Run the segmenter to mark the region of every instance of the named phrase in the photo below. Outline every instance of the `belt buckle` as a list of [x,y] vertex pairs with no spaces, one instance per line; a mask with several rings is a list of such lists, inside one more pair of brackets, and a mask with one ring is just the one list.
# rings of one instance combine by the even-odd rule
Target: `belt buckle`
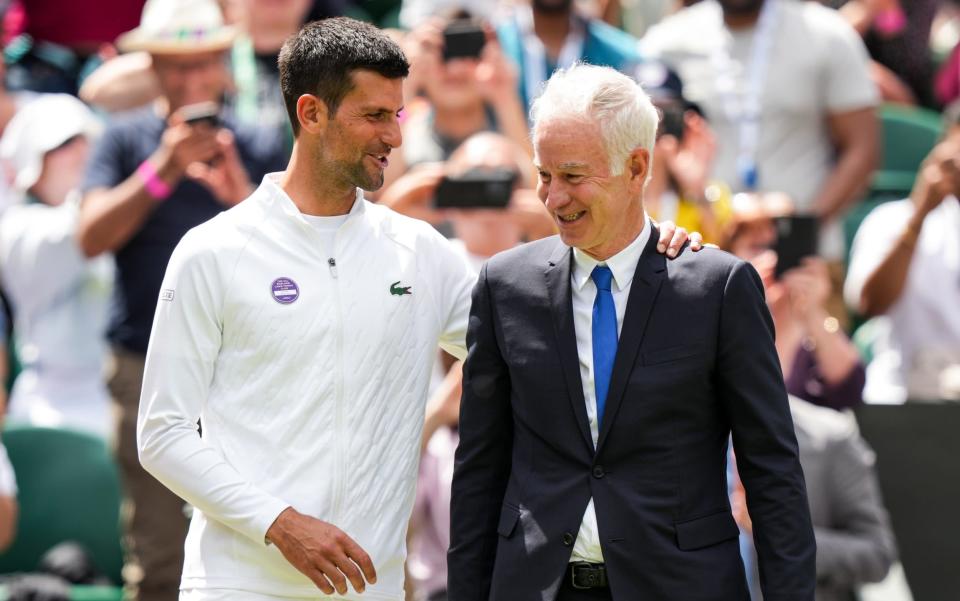
[[[571,562],[571,584],[575,590],[588,590],[596,587],[600,585],[600,579],[596,569],[589,562]],[[578,572],[583,575],[583,579],[578,580]],[[587,583],[582,583],[584,579]]]

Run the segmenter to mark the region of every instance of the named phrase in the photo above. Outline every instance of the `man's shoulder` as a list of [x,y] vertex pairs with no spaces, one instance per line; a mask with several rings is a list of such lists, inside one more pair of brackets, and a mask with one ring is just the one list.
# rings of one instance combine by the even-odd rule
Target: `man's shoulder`
[[261,223],[267,217],[264,202],[256,190],[252,195],[240,203],[189,229],[182,238],[178,246],[191,253],[198,254],[208,253],[213,255],[231,251],[239,251],[246,245]]
[[708,246],[695,253],[687,246],[679,256],[673,259],[666,259],[665,263],[668,277],[691,274],[703,277],[711,276],[717,278],[727,278],[736,267],[746,262],[727,252],[714,247]]
[[555,235],[549,237],[519,245],[508,250],[500,252],[489,259],[487,263],[488,277],[504,277],[521,273],[525,274],[533,270],[543,271],[550,266],[551,262],[570,259],[569,248],[560,240],[559,236]]
[[402,214],[388,207],[366,200],[362,201],[366,203],[365,210],[366,218],[380,230],[384,235],[400,245],[407,247],[412,251],[416,251],[425,246],[446,246],[446,239],[430,224],[425,221]]
[[811,449],[823,449],[838,441],[848,440],[857,436],[859,431],[854,414],[815,405],[794,396],[789,396],[790,408],[797,434],[805,439],[807,446]]
[[152,107],[141,107],[111,114],[107,119],[105,133],[108,133],[140,137],[155,134],[156,131],[162,131],[164,127],[163,120]]
[[809,28],[818,35],[828,34],[843,34],[850,33],[855,31],[849,23],[837,10],[825,6],[817,2],[797,2],[780,0],[784,16],[785,22],[798,26],[803,25]]
[[612,67],[623,68],[628,63],[638,60],[639,56],[638,44],[639,40],[627,32],[612,26],[598,19],[590,19],[587,23],[587,30],[592,44],[597,44],[606,56],[590,57],[583,57],[588,59],[601,60],[611,63]]
[[874,235],[886,232],[892,228],[901,228],[913,213],[915,209],[914,203],[909,199],[884,202],[877,206],[868,213],[861,223],[857,230],[857,235]]
[[691,43],[710,41],[699,39],[700,35],[707,32],[718,33],[723,29],[720,8],[715,2],[707,0],[683,9],[665,18],[658,23],[652,26],[642,39],[641,48],[655,50],[663,46],[674,48],[683,47]]

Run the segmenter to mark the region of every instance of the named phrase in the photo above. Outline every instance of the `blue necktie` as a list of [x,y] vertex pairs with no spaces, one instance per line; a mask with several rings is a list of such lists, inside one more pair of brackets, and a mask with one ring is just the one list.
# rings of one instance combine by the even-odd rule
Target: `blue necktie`
[[605,404],[617,350],[618,339],[616,311],[611,291],[612,273],[608,266],[599,265],[594,268],[591,277],[598,288],[593,307],[592,326],[593,364],[598,424],[602,423]]

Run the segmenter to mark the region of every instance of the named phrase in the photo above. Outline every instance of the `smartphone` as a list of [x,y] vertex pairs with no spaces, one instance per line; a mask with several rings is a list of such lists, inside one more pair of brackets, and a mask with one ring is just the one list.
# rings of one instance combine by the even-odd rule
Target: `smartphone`
[[775,277],[779,279],[782,274],[791,269],[800,265],[803,258],[817,254],[818,231],[818,221],[816,217],[792,215],[788,216],[776,217],[774,221],[777,237],[774,248],[778,258],[775,270]]
[[461,175],[453,176],[444,176],[436,188],[434,200],[436,208],[505,208],[509,202],[519,174],[515,171],[507,169],[493,169],[469,171]]
[[184,106],[179,111],[180,115],[184,118],[184,122],[193,125],[201,123],[206,123],[212,127],[219,127],[221,123],[220,116],[220,106],[214,102],[203,102]]
[[442,54],[444,62],[457,58],[479,58],[486,42],[486,33],[480,24],[470,19],[459,19],[449,23],[443,31],[444,45]]

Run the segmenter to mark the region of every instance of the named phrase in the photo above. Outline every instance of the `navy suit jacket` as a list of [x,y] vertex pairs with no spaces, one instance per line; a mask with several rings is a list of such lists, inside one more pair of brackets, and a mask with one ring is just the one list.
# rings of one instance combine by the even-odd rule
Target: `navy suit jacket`
[[602,549],[614,601],[748,601],[746,582],[727,494],[726,457],[731,432],[752,519],[766,601],[813,601],[815,579],[815,546],[797,445],[761,281],[750,265],[716,249],[684,253],[672,262],[656,252],[657,229],[640,257],[630,292],[596,451],[590,435],[579,369],[571,299],[571,250],[555,236],[494,256],[483,269],[475,289],[467,338],[459,444],[453,483],[448,585],[450,601],[545,601],[555,597],[590,497],[594,498]]

